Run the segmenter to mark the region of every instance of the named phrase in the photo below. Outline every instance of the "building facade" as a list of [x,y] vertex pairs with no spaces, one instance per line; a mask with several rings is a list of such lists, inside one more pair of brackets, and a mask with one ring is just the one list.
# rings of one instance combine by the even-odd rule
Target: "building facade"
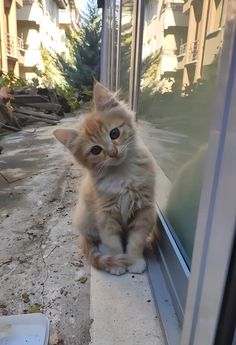
[[222,47],[223,41],[226,16],[227,1],[222,0],[218,1],[214,0],[204,1],[198,0],[200,1],[186,1],[183,8],[183,12],[188,16],[188,23],[186,41],[181,44],[178,55],[178,69],[183,86],[194,83],[199,79],[206,79],[211,77],[212,70],[211,66],[214,66],[214,61],[216,64]]
[[158,54],[159,60],[157,68],[157,74],[156,76],[157,84],[160,85],[159,81],[166,78],[173,77],[174,79],[177,68],[177,54],[182,40],[188,24],[188,17],[183,12],[183,7],[184,3],[180,1],[172,2],[174,1],[158,1],[152,0],[145,3],[144,31],[143,32],[143,44],[142,59],[149,57],[153,54]]
[[17,27],[17,9],[22,8],[23,4],[23,0],[5,0],[0,2],[0,69],[4,72],[12,71],[16,76],[20,76],[19,75],[20,66],[24,63],[24,47],[22,37],[18,34]]
[[36,65],[40,72],[44,72],[44,64],[42,56],[42,48],[51,53],[64,54],[66,57],[69,53],[67,41],[67,34],[79,29],[79,18],[78,2],[74,0],[5,0],[0,2],[0,33],[1,37],[0,52],[0,69],[6,73],[11,71],[17,76],[30,81],[35,76],[34,69]]
[[234,96],[236,91],[236,8],[234,0],[189,0],[183,1],[133,0],[102,0],[97,3],[103,10],[103,21],[101,71],[101,81],[112,90],[119,92],[136,114],[140,134],[156,160],[157,166],[156,176],[157,186],[157,211],[160,221],[160,236],[156,244],[156,258],[147,258],[150,281],[157,307],[164,329],[167,343],[173,345],[234,345],[236,340],[235,325],[236,301],[235,297],[236,281],[235,277],[236,257],[235,227],[236,219],[236,101]]
[[55,52],[59,54],[66,54],[68,50],[65,42],[66,40],[66,30],[78,29],[78,16],[76,2],[71,0],[70,1],[60,0],[56,1],[52,0],[23,0],[23,7],[17,9],[17,28],[20,35],[24,38],[25,50],[25,55],[24,64],[20,70],[20,75],[27,79],[31,79],[35,75],[33,71],[35,65],[40,71],[44,71],[44,65],[42,57],[41,50],[43,48],[52,53]]

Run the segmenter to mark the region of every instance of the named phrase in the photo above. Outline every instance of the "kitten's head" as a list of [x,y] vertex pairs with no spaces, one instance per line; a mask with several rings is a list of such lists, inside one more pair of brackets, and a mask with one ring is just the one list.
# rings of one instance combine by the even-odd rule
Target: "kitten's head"
[[105,167],[113,166],[117,166],[123,163],[127,158],[133,147],[135,140],[135,133],[134,116],[132,112],[128,109],[126,105],[118,100],[116,96],[101,84],[96,82],[94,89],[94,93],[93,97],[95,109],[92,113],[87,115],[81,122],[77,129],[56,129],[53,133],[57,139],[71,151],[77,161],[88,169],[96,171],[103,171]]

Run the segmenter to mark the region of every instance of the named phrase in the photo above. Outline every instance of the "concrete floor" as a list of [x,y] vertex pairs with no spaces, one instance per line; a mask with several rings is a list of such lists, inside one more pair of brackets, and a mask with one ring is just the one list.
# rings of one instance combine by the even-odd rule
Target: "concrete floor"
[[[88,344],[101,345],[142,344],[153,345],[164,344],[159,318],[156,313],[146,275],[125,275],[121,277],[115,277],[103,272],[91,271],[77,244],[78,239],[72,228],[72,215],[77,196],[81,174],[80,169],[71,164],[69,155],[52,136],[53,127],[38,127],[35,134],[29,133],[32,129],[26,128],[27,132],[11,133],[0,140],[3,151],[0,157],[0,302],[0,315],[18,314],[42,311],[50,320],[50,345],[84,345]],[[77,119],[73,118],[63,120],[60,126],[73,127]]]

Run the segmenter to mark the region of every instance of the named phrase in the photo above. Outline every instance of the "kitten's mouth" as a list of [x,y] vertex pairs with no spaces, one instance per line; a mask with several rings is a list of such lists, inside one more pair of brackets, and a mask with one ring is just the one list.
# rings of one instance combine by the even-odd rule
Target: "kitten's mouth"
[[109,164],[111,165],[115,165],[119,163],[120,161],[120,157],[112,157],[111,159],[110,157]]
[[110,157],[109,164],[110,165],[117,165],[121,164],[124,160],[125,159],[125,155],[123,154],[118,154],[118,155],[114,157]]

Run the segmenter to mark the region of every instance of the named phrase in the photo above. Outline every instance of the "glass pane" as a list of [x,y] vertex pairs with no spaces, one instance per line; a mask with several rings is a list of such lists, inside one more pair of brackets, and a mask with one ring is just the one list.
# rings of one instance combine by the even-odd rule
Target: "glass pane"
[[110,67],[110,71],[109,75],[110,79],[109,82],[109,86],[111,90],[115,90],[116,88],[117,80],[116,82],[117,76],[117,68],[118,70],[117,63],[118,46],[119,32],[119,26],[118,28],[119,21],[120,1],[118,0],[112,0],[110,3],[109,13],[110,17],[109,27],[110,39],[110,48],[107,53],[109,54],[110,62],[109,60]]
[[144,140],[155,156],[158,168],[157,175],[157,201],[187,262],[191,260],[195,230],[202,184],[203,174],[207,150],[207,145],[210,127],[216,80],[218,59],[222,48],[225,17],[226,0],[210,0],[210,7],[206,1],[174,1],[161,2],[154,0],[145,1],[145,19],[143,39],[140,101],[139,108],[140,130]]
[[133,0],[122,0],[121,24],[121,28],[120,35],[121,33],[120,42],[120,62],[119,81],[118,85],[121,90],[122,97],[127,103],[129,96],[129,80],[130,76],[131,58],[132,33],[133,27],[133,7],[134,5]]

